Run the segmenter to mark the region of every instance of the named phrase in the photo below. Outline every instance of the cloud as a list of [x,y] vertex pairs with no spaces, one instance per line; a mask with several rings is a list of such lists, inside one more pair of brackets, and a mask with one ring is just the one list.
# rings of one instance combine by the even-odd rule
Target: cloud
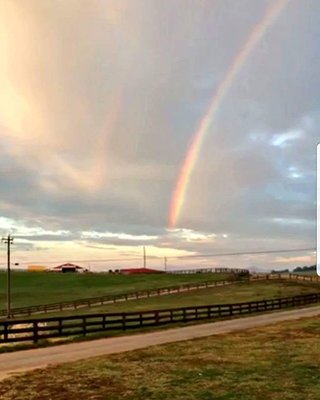
[[273,146],[284,147],[290,144],[293,140],[300,139],[303,137],[303,132],[298,130],[294,130],[287,132],[273,135],[271,142]]
[[[212,126],[189,188],[178,231],[169,233],[166,228],[172,190],[192,134],[231,61],[269,2],[244,0],[239,7],[229,0],[223,2],[174,0],[170,3],[147,0],[57,2],[34,0],[26,2],[3,0],[0,9],[0,216],[14,222],[9,227],[3,222],[3,235],[10,229],[30,244],[30,253],[37,257],[58,252],[63,258],[78,253],[92,257],[93,246],[102,245],[100,251],[113,256],[135,254],[134,245],[152,244],[154,253],[202,253],[276,247],[309,247],[315,245],[315,147],[319,139],[318,128],[320,120],[318,101],[320,60],[316,57],[320,30],[317,19],[320,9],[318,1],[291,2],[250,57],[220,108],[216,124]],[[276,260],[270,256],[256,258],[260,266],[272,264]],[[84,239],[81,232],[94,232]],[[254,259],[248,258],[244,262],[254,264]],[[288,223],[299,219],[299,224]]]

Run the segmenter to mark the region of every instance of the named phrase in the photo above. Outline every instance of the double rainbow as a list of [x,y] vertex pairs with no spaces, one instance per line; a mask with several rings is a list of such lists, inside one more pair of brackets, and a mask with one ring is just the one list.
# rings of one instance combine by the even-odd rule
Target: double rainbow
[[193,171],[199,157],[200,151],[209,128],[213,121],[217,113],[219,107],[222,101],[230,89],[234,81],[242,67],[263,36],[272,25],[284,9],[290,0],[278,0],[269,7],[262,18],[254,27],[244,44],[231,63],[223,80],[216,90],[206,112],[202,118],[196,131],[193,136],[177,180],[171,201],[169,219],[169,227],[174,228],[178,219],[185,200],[187,188]]

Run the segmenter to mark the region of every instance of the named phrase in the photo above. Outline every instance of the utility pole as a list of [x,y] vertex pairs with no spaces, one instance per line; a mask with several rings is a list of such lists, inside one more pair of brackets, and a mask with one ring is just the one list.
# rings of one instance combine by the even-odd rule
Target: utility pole
[[164,263],[165,273],[167,270],[167,257],[164,257]]
[[8,320],[11,316],[11,278],[10,259],[10,247],[12,243],[13,245],[13,239],[9,234],[7,238],[2,238],[2,242],[6,244],[7,244],[7,314]]
[[146,253],[145,246],[143,246],[143,267],[146,268]]

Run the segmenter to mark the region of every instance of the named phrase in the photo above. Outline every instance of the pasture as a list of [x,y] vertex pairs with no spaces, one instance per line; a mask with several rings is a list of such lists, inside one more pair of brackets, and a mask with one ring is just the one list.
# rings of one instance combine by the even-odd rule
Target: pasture
[[[214,273],[177,275],[171,274],[147,275],[119,275],[102,273],[76,274],[68,274],[40,272],[35,272],[13,271],[11,275],[12,289],[12,307],[19,307],[58,302],[105,295],[112,295],[148,289],[154,289],[192,283],[221,280],[234,278],[232,274],[212,274]],[[0,309],[6,308],[6,275],[4,271],[0,271]]]
[[1,400],[34,400],[63,399],[74,400],[79,398],[101,400],[105,399],[116,400],[120,399],[135,400],[147,399],[152,400],[173,400],[177,399],[192,400],[293,400],[308,399],[312,400],[320,398],[320,317],[282,323],[235,333],[219,335],[190,341],[151,347],[147,349],[134,351],[116,355],[101,357],[37,370],[1,382],[0,395]]
[[[119,312],[144,311],[148,310],[198,306],[212,304],[222,304],[261,300],[307,294],[319,292],[319,284],[314,284],[291,281],[259,281],[250,283],[244,282],[223,286],[219,286],[212,288],[188,291],[179,293],[122,302],[87,308],[66,311],[48,314],[48,316],[72,315],[93,313],[110,312]],[[35,314],[33,318],[42,317],[44,314]]]

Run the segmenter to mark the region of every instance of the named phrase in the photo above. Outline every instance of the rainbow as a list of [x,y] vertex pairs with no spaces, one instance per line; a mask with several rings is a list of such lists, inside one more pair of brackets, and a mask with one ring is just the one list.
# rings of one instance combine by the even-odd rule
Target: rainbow
[[217,113],[219,107],[222,101],[230,89],[234,81],[242,67],[263,36],[272,25],[284,9],[290,0],[278,0],[271,5],[266,11],[264,15],[261,19],[254,27],[247,39],[245,43],[235,57],[230,65],[224,78],[216,90],[209,105],[207,111],[202,118],[196,131],[193,136],[177,180],[171,201],[169,217],[169,227],[174,228],[184,203],[187,188],[193,171],[199,157],[200,151],[209,128],[213,121]]

